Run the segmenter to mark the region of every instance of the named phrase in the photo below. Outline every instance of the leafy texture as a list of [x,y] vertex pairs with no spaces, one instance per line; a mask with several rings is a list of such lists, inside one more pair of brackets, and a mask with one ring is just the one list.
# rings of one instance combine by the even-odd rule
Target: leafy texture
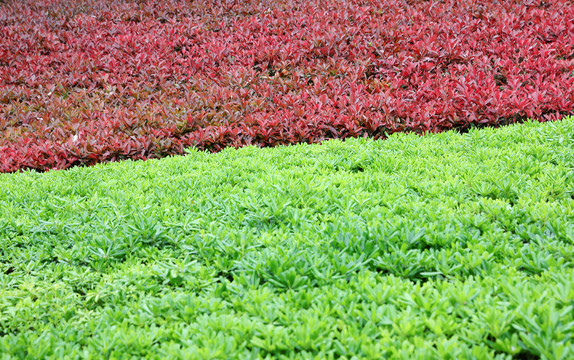
[[58,169],[124,159],[144,159],[184,153],[184,148],[194,146],[202,150],[218,151],[228,146],[316,143],[325,139],[368,136],[377,138],[405,130],[418,133],[520,122],[527,118],[552,121],[574,111],[574,6],[571,0],[485,1],[463,0],[428,1],[378,0],[160,0],[138,1],[98,0],[4,0],[0,12],[0,173],[30,168],[39,170]]
[[101,165],[62,172],[4,174],[0,176],[0,352],[4,358],[207,358],[522,359],[571,359],[574,355],[574,117],[558,122],[533,122],[496,129],[472,130],[464,135],[449,132],[421,137],[411,134],[395,134],[385,141],[358,139],[326,141],[322,146],[302,144],[289,147],[228,149],[215,155],[191,149],[189,156]]

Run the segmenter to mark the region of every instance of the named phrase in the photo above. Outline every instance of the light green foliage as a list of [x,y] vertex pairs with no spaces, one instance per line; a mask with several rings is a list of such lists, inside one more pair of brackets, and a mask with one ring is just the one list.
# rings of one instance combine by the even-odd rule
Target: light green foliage
[[474,130],[466,134],[446,133],[422,137],[400,134],[383,141],[360,139],[268,149],[245,148],[213,154],[190,151],[190,155],[143,162],[127,162],[39,174],[30,172],[0,175],[0,358],[236,358],[383,359],[574,359],[574,117],[557,123],[530,123],[498,129]]

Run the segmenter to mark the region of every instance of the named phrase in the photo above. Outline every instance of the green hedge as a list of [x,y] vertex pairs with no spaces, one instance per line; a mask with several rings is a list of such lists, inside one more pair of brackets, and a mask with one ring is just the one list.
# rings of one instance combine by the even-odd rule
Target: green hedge
[[539,124],[534,122],[497,129],[474,130],[466,134],[394,135],[384,141],[356,139],[269,149],[245,148],[213,154],[191,151],[188,156],[141,162],[126,162],[42,173],[0,174],[0,358],[207,358],[508,359],[574,359],[574,117],[560,122]]

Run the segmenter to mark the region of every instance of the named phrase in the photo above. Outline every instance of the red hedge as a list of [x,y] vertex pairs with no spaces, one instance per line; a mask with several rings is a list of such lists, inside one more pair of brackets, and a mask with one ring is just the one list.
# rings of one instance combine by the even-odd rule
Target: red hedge
[[271,1],[173,0],[136,1],[98,0],[82,1],[30,0],[21,2],[9,0],[0,9],[0,173],[29,168],[43,170],[131,158],[144,159],[183,153],[185,147],[192,146],[213,151],[250,144],[269,146],[356,136],[382,137],[396,131],[435,132],[456,128],[514,123],[529,118],[553,121],[574,110],[574,4],[569,0],[517,1],[293,0]]

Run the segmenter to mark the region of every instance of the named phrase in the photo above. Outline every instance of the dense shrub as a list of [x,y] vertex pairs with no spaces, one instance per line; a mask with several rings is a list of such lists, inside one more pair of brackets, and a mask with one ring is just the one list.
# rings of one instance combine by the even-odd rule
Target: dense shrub
[[493,1],[455,0],[436,1],[362,0],[175,1],[57,0],[6,1],[0,8],[0,153],[0,172],[10,172],[26,168],[41,170],[125,159],[144,159],[182,153],[189,145],[216,152],[227,146],[257,145],[266,146],[361,136],[383,137],[398,131],[437,132],[453,128],[513,123],[528,118],[551,121],[574,111],[574,5],[568,0]]
[[149,359],[462,359],[528,359],[569,360],[574,353],[574,171],[574,117],[560,122],[528,124],[460,133],[448,132],[426,136],[395,134],[385,141],[365,139],[331,140],[320,146],[302,144],[290,147],[229,149],[216,154],[194,151],[186,157],[112,164],[43,173],[0,174],[0,359],[144,358]]

